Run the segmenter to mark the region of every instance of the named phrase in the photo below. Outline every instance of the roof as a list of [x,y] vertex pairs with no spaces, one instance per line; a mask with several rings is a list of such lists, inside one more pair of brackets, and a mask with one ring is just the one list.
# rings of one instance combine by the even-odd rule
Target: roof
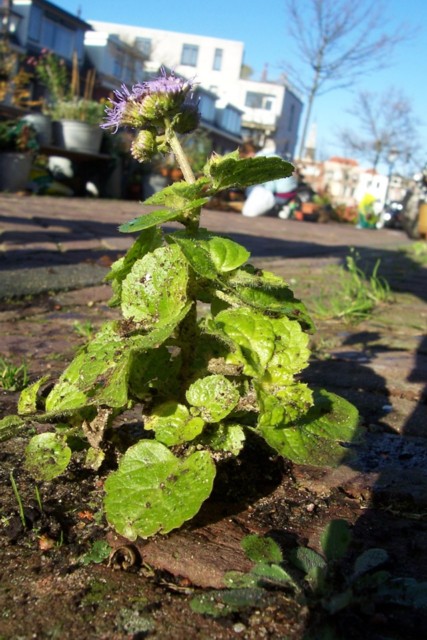
[[346,158],[337,156],[332,156],[334,157],[329,158],[328,162],[334,162],[340,164],[344,164],[354,166],[358,166],[358,162],[355,160],[350,158]]

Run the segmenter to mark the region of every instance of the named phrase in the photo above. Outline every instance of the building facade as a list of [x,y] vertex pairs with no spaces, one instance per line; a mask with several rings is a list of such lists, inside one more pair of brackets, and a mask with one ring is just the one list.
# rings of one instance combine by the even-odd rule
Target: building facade
[[92,28],[90,24],[82,20],[78,16],[71,14],[46,0],[14,0],[12,4],[13,12],[20,17],[15,33],[16,41],[25,52],[30,55],[37,55],[44,49],[49,49],[70,64],[74,53],[77,53],[79,64],[83,66],[85,53],[84,48],[85,33]]
[[178,74],[200,83],[203,88],[217,95],[217,109],[216,124],[227,129],[235,137],[238,132],[239,111],[241,115],[240,129],[243,139],[252,139],[258,147],[263,147],[267,138],[274,139],[279,154],[292,158],[295,152],[299,123],[303,105],[298,95],[284,80],[278,83],[265,81],[261,82],[241,78],[241,71],[244,60],[244,44],[239,41],[125,25],[95,21],[90,22],[94,30],[118,37],[130,46],[141,49],[151,59],[146,65],[146,71],[156,71],[161,64],[172,69]]

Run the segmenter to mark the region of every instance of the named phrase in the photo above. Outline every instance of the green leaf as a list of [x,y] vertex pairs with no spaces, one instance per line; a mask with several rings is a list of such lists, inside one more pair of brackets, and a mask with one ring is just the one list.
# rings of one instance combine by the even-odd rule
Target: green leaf
[[321,467],[326,466],[337,466],[342,462],[345,457],[346,450],[338,444],[332,441],[318,437],[305,431],[303,427],[294,427],[276,428],[262,427],[261,432],[263,437],[268,444],[282,456],[298,464],[302,464]]
[[114,407],[123,407],[127,402],[127,376],[131,355],[131,351],[125,347],[129,345],[115,330],[114,325],[111,323],[104,326],[84,350],[80,352],[62,374],[58,382],[49,394],[46,400],[46,412],[61,412],[72,411],[90,404],[104,404]]
[[372,548],[365,551],[357,557],[354,566],[353,576],[358,577],[386,563],[389,559],[389,555],[386,550],[379,548]]
[[307,366],[310,354],[310,350],[308,346],[309,340],[308,334],[304,333],[299,323],[286,317],[276,319],[272,318],[270,322],[275,335],[274,352],[268,364],[266,373],[263,378],[263,382],[276,385],[292,384],[294,376]]
[[84,466],[95,471],[99,470],[105,459],[105,452],[99,448],[90,447],[87,451],[85,459]]
[[204,377],[193,383],[186,392],[186,400],[193,406],[200,410],[201,417],[207,422],[218,422],[226,417],[236,406],[240,398],[239,393],[235,385],[222,375],[217,374]]
[[235,344],[236,351],[228,356],[227,360],[236,364],[242,364],[244,373],[249,376],[257,377],[262,376],[273,354],[275,345],[275,336],[273,328],[269,319],[258,313],[246,308],[230,309],[220,312],[211,324]]
[[289,585],[296,586],[294,579],[283,568],[276,564],[258,563],[251,569],[251,574],[257,577],[260,586],[264,583],[268,583],[276,585]]
[[214,236],[207,241],[207,249],[216,268],[219,272],[223,273],[235,270],[247,261],[250,256],[250,254],[244,247],[228,238]]
[[236,456],[240,453],[244,445],[245,439],[245,435],[243,427],[238,424],[219,423],[221,424],[210,425],[204,430],[199,440],[199,442],[208,446],[215,451],[226,451],[231,453]]
[[110,556],[112,550],[110,546],[106,541],[102,540],[98,540],[92,543],[91,549],[87,553],[82,556],[80,560],[81,564],[86,565],[94,563],[100,564]]
[[49,378],[49,376],[44,376],[22,391],[19,398],[18,405],[18,413],[21,415],[27,415],[36,413],[37,409],[37,404],[38,394],[41,387]]
[[47,432],[34,436],[30,441],[25,450],[25,466],[30,473],[38,480],[49,481],[61,474],[67,467],[71,458],[71,450],[66,443],[66,438],[59,436],[54,433]]
[[325,559],[319,554],[310,548],[306,547],[299,547],[291,552],[289,558],[293,565],[307,574],[311,572],[314,569],[324,569],[327,565]]
[[178,245],[194,271],[204,278],[212,280],[216,279],[218,275],[217,271],[209,253],[203,245],[199,242],[190,234],[183,232],[181,236],[179,232],[167,235],[167,239],[170,239]]
[[261,537],[257,535],[249,535],[241,540],[241,545],[247,557],[254,562],[259,563],[275,563],[280,564],[283,560],[283,555],[280,547],[272,538],[266,537]]
[[223,279],[223,283],[235,298],[256,309],[271,314],[278,314],[287,316],[291,319],[296,320],[307,330],[312,332],[315,328],[304,304],[294,296],[293,292],[283,279],[267,271],[256,270],[249,264]]
[[195,271],[201,276],[212,280],[218,278],[218,274],[228,272],[234,270],[242,265],[250,256],[249,252],[239,244],[228,238],[214,235],[205,229],[201,228],[193,233],[185,231],[178,231],[168,235],[167,239],[177,243]]
[[358,418],[358,413],[355,407],[340,397],[322,390],[316,393],[314,406],[308,410],[306,414],[296,422],[296,426],[277,427],[261,416],[258,427],[263,437],[270,446],[283,456],[299,464],[305,464],[315,466],[336,466],[349,456],[349,451],[340,444],[359,437]]
[[171,334],[177,325],[189,311],[189,304],[168,324],[161,324],[149,333],[141,335],[137,334],[126,337],[122,336],[115,323],[107,323],[84,350],[80,352],[63,373],[59,380],[46,399],[46,419],[50,419],[51,415],[73,412],[90,405],[106,405],[112,407],[120,408],[126,405],[128,401],[128,380],[131,373],[134,356],[152,348],[160,346]]
[[143,230],[163,224],[170,221],[177,220],[180,216],[182,212],[168,209],[156,210],[150,213],[145,214],[119,226],[119,231],[123,233],[131,233]]
[[396,604],[414,609],[427,609],[427,582],[419,582],[415,579],[411,578],[395,578],[382,584],[378,589],[375,595],[380,601]]
[[106,281],[110,281],[115,279],[121,281],[127,276],[136,261],[141,258],[149,252],[161,246],[161,231],[155,228],[151,228],[143,231],[138,237],[124,256],[120,258],[111,265],[110,271],[105,278]]
[[231,571],[224,574],[224,585],[230,589],[234,589],[249,588],[256,587],[258,583],[258,579],[250,573],[244,573],[236,571]]
[[202,418],[198,417],[192,417],[189,412],[187,407],[174,401],[167,401],[153,409],[150,416],[145,422],[144,427],[148,430],[154,430],[156,439],[157,440],[168,446],[180,445],[186,442],[193,440],[201,433],[205,424]]
[[188,263],[177,245],[158,248],[135,263],[131,271],[122,283],[122,310],[124,317],[140,323],[147,329],[171,322],[178,315],[187,304]]
[[107,519],[117,532],[133,541],[139,536],[148,537],[157,533],[165,534],[181,525],[196,514],[211,492],[215,475],[215,466],[208,452],[199,450],[184,459],[179,459],[164,445],[155,441],[140,441],[126,451],[120,462],[118,470],[108,477],[105,484],[105,510]]
[[322,548],[328,561],[335,561],[344,557],[348,550],[352,537],[350,528],[347,522],[342,519],[335,519],[328,523],[328,524],[322,532],[320,539]]
[[149,252],[161,246],[161,241],[162,235],[159,229],[154,227],[145,230],[141,233],[124,256],[112,264],[111,269],[105,278],[106,281],[111,281],[115,295],[110,302],[110,306],[117,306],[121,300],[121,286],[122,282],[130,272],[135,262],[143,257]]
[[314,390],[314,405],[302,420],[308,431],[318,436],[342,442],[359,442],[363,431],[359,427],[359,414],[357,409],[349,402],[340,396],[322,389]]
[[203,197],[210,182],[205,176],[197,180],[193,183],[188,183],[184,181],[175,182],[158,192],[154,194],[144,201],[144,205],[165,205],[175,209],[182,208],[185,203],[191,204],[195,200],[199,200]]
[[217,191],[234,187],[242,187],[254,185],[277,179],[291,176],[294,170],[292,165],[278,157],[268,157],[240,158],[237,150],[222,157],[217,156],[210,160],[204,169],[204,173],[212,179],[212,190]]
[[166,345],[162,345],[157,348],[142,352],[136,352],[132,359],[129,373],[128,384],[129,393],[130,397],[143,401],[147,398],[147,394],[153,393],[153,390],[173,397],[178,394],[179,380],[178,381],[179,369],[179,358],[174,359]]
[[4,418],[0,420],[0,442],[5,441],[17,435],[19,431],[26,427],[26,422],[19,416],[15,415],[11,415]]
[[334,594],[324,604],[324,608],[332,615],[333,615],[346,608],[354,601],[354,594],[351,588],[349,588],[340,593]]
[[[273,396],[270,391],[255,385],[259,407],[259,413],[258,426],[262,432],[264,428],[269,429],[273,427],[278,428],[282,428],[293,426],[310,408],[313,404],[312,392],[305,383],[290,383],[282,388],[277,389]],[[284,376],[283,383],[286,383],[286,376]]]
[[121,232],[128,233],[145,229],[150,227],[157,226],[169,221],[176,220],[182,222],[184,217],[201,208],[210,199],[205,195],[206,187],[210,181],[206,178],[201,178],[191,185],[183,181],[169,186],[145,200],[144,205],[162,205],[167,208],[154,211],[134,219],[120,226],[119,229]]

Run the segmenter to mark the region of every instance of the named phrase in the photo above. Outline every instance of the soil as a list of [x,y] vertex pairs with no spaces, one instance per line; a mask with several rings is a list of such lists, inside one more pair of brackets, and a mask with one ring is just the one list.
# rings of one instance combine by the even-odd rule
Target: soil
[[[194,612],[189,603],[196,594],[223,587],[225,571],[248,571],[252,565],[243,553],[239,542],[247,534],[271,535],[282,547],[285,558],[296,545],[307,545],[319,551],[321,530],[333,519],[346,519],[353,531],[347,563],[370,547],[385,549],[390,556],[386,568],[393,576],[426,580],[427,568],[426,390],[427,370],[425,268],[406,253],[389,250],[381,255],[383,272],[392,286],[396,302],[383,305],[357,326],[333,320],[317,321],[317,333],[312,337],[313,358],[303,377],[312,385],[321,385],[346,397],[358,407],[366,436],[353,463],[331,470],[289,464],[252,442],[240,460],[227,463],[220,470],[213,495],[194,521],[169,535],[131,545],[113,534],[102,513],[102,476],[73,464],[55,481],[36,485],[21,464],[27,435],[2,443],[0,451],[0,541],[2,549],[0,588],[0,638],[10,640],[85,638],[89,640],[160,639],[281,639],[324,638],[404,639],[427,636],[427,612],[373,602],[363,607],[356,602],[334,615],[328,615],[318,599],[301,600],[289,589],[269,586],[252,605],[218,618]],[[52,293],[0,303],[1,356],[28,363],[31,382],[47,372],[55,379],[84,340],[74,326],[93,328],[116,313],[107,306],[110,288],[102,285],[66,292]],[[324,285],[332,292],[337,285],[336,260],[322,257],[272,262],[259,258],[258,263],[284,276],[304,300],[313,300]],[[1,391],[0,416],[16,412],[17,392]],[[88,561],[94,541],[109,540],[111,557]],[[12,472],[24,508],[25,528],[22,523],[10,478]],[[372,265],[379,253],[374,251],[363,254],[366,264]],[[130,432],[139,415],[132,413],[126,416]],[[332,624],[336,635],[324,635],[323,623]],[[340,568],[345,576],[347,564]]]

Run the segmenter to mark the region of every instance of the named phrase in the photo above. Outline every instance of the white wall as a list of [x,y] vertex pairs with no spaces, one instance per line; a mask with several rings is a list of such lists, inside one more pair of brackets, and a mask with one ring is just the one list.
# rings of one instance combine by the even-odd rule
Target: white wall
[[[92,26],[97,30],[118,34],[120,38],[134,47],[135,38],[139,37],[148,38],[152,40],[151,59],[158,64],[162,64],[172,69],[177,73],[201,83],[204,87],[216,93],[217,89],[221,88],[221,94],[226,95],[240,77],[240,71],[243,60],[244,46],[242,42],[175,32],[95,21],[91,21]],[[197,62],[195,66],[181,64],[183,44],[199,46]],[[215,49],[223,49],[221,70],[217,71],[213,69]]]

